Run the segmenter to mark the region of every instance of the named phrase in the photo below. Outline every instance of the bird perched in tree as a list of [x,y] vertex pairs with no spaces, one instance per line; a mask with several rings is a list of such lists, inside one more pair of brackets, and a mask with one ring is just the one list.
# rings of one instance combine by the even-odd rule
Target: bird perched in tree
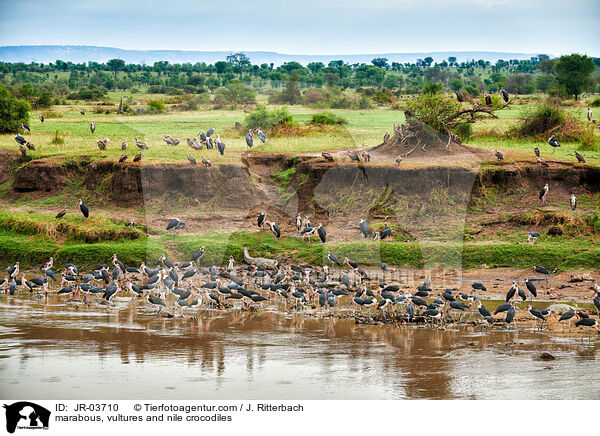
[[266,213],[265,211],[262,211],[259,215],[257,219],[257,226],[261,229],[263,229],[264,223],[265,223]]
[[495,150],[495,156],[496,156],[498,160],[504,160],[504,153],[501,152],[497,150]]
[[[95,123],[93,120],[90,125],[90,128],[92,135],[95,131]],[[82,111],[82,115],[84,112],[85,111]]]
[[573,194],[571,194],[570,200],[570,204],[571,210],[575,210],[577,206],[577,199],[575,195]]
[[81,212],[83,216],[83,221],[89,217],[89,210],[88,206],[84,203],[83,203],[82,199],[79,199],[79,207]]
[[547,183],[546,183],[544,187],[540,190],[539,195],[539,199],[542,200],[542,204],[545,205],[546,203],[546,197],[549,190],[549,187]]
[[580,163],[585,163],[586,161],[584,157],[579,153],[576,150],[575,152],[575,156]]
[[324,228],[320,223],[317,229],[317,232],[319,237],[322,243],[325,243],[326,241],[326,232]]
[[555,149],[561,146],[559,142],[555,137],[553,134],[548,140],[548,143],[553,147],[553,151],[554,153]]
[[386,143],[390,140],[390,135],[388,131],[386,131],[383,138],[383,142]]
[[133,160],[133,162],[140,162],[142,159],[143,155],[144,154],[140,152],[140,153],[135,156]]
[[247,146],[250,148],[252,148],[253,144],[253,133],[251,129],[250,128],[245,138]]
[[507,103],[509,102],[509,95],[507,91],[502,88],[500,91],[500,94],[506,104]]
[[334,158],[333,157],[330,153],[325,152],[321,152],[323,153],[321,154],[324,159],[329,162],[334,162]]
[[203,156],[201,161],[204,167],[206,168],[211,167],[212,164],[210,160],[209,160]]
[[119,163],[122,163],[126,161],[129,156],[128,154],[122,154],[119,159]]
[[193,165],[196,165],[197,163],[196,159],[192,156],[189,154],[187,154],[187,158],[189,162]]

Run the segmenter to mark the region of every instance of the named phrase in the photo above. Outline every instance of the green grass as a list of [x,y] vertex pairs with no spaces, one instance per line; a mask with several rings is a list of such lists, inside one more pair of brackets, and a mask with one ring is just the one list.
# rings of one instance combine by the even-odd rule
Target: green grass
[[529,268],[535,265],[564,269],[595,268],[600,264],[600,247],[583,240],[565,240],[538,243],[534,245],[519,243],[484,244],[451,242],[447,243],[383,242],[362,241],[326,244],[314,243],[310,245],[299,238],[288,237],[274,240],[270,233],[239,232],[230,234],[215,233],[199,235],[163,236],[156,238],[142,237],[134,240],[108,241],[93,243],[85,243],[69,239],[61,241],[38,234],[25,234],[0,228],[0,257],[5,265],[19,260],[25,268],[36,267],[53,255],[58,266],[70,261],[84,267],[107,262],[114,252],[128,265],[136,265],[144,261],[154,263],[162,253],[166,253],[174,260],[188,260],[194,251],[204,245],[206,252],[201,265],[223,265],[233,255],[237,263],[243,262],[242,249],[248,246],[252,256],[274,257],[292,262],[319,265],[327,264],[327,254],[330,250],[342,260],[347,256],[362,265],[377,268],[381,262],[414,268],[453,267],[474,268],[485,264],[491,267],[510,264],[515,268]]
[[144,230],[137,228],[130,228],[114,219],[101,215],[93,217],[83,222],[80,216],[68,215],[61,219],[56,219],[53,215],[37,213],[33,214],[14,211],[0,211],[0,230],[21,234],[39,236],[52,239],[66,239],[73,241],[92,243],[104,241],[115,241],[139,239],[145,236]]

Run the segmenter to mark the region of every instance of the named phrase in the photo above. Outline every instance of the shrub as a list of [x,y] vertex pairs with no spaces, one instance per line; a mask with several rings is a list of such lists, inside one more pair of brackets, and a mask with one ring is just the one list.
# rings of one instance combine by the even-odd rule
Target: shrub
[[596,127],[591,124],[589,124],[583,127],[583,131],[579,138],[579,145],[578,149],[584,151],[598,151],[599,149],[598,145],[598,141],[594,133],[594,128]]
[[163,101],[161,100],[150,100],[148,103],[148,107],[151,111],[155,111],[157,112],[161,111],[165,109],[165,105]]
[[163,93],[163,86],[159,85],[150,85],[148,89],[148,93],[155,94]]
[[453,133],[457,134],[461,139],[462,142],[465,142],[472,137],[473,133],[472,126],[472,124],[466,123],[468,124],[463,124],[454,129]]
[[322,93],[317,90],[313,89],[310,89],[305,92],[304,96],[304,100],[305,104],[309,105],[313,105],[314,104],[319,103],[325,100],[325,98]]
[[587,137],[583,124],[559,108],[543,102],[542,104],[531,110],[524,112],[522,120],[516,125],[510,128],[507,132],[508,136],[524,137],[536,137],[545,141],[549,135],[553,135],[560,141],[574,141],[583,142],[587,144],[593,144],[593,138]]
[[440,94],[443,92],[443,88],[442,84],[436,83],[430,81],[428,82],[427,82],[422,91],[423,94]]
[[473,84],[466,85],[464,89],[466,93],[472,95],[473,97],[477,97],[478,96],[480,92],[478,87],[477,86]]
[[521,121],[518,125],[511,129],[512,133],[518,136],[527,137],[533,137],[539,135],[544,134],[550,130],[555,128],[564,123],[567,115],[559,108],[543,102],[542,104],[529,111],[523,112]]
[[588,104],[592,107],[600,107],[600,97],[597,97]]
[[311,124],[330,125],[344,125],[348,123],[348,121],[342,117],[330,112],[323,112],[314,114],[310,122]]
[[442,120],[460,109],[460,104],[454,99],[439,95],[431,94],[423,94],[416,97],[409,99],[406,105],[407,109],[415,119],[429,126],[437,131],[442,131],[443,127]]
[[55,133],[51,141],[51,144],[56,145],[60,145],[64,144],[64,138],[60,133],[59,129],[56,129]]
[[15,98],[4,85],[0,85],[0,133],[16,133],[21,123],[29,123],[29,116],[30,106],[28,102]]
[[252,111],[246,117],[243,125],[245,129],[255,129],[260,127],[264,130],[268,130],[277,125],[293,125],[293,118],[285,107],[280,108],[269,111],[265,106],[259,105],[256,110]]
[[222,106],[229,104],[241,104],[245,105],[254,104],[256,99],[256,94],[250,87],[237,81],[236,82],[232,82],[226,87],[218,90],[214,100],[215,104]]

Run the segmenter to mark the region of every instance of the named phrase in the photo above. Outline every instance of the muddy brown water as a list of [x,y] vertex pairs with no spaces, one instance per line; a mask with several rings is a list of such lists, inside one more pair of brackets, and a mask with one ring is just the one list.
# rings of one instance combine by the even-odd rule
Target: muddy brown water
[[[356,326],[353,319],[332,319],[297,313],[281,313],[271,307],[259,312],[189,310],[183,317],[165,318],[156,315],[156,309],[146,303],[120,298],[110,307],[99,305],[86,306],[52,299],[48,301],[2,295],[0,299],[0,382],[2,398],[81,399],[578,399],[600,399],[600,341],[549,337],[528,331],[483,331],[467,327],[432,330],[424,327]],[[556,359],[549,361],[537,358],[543,352],[550,352]]]

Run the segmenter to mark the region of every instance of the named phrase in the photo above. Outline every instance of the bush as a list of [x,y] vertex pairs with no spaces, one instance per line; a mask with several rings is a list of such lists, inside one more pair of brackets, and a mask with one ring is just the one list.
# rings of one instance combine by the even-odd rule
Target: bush
[[154,94],[158,94],[163,93],[163,86],[159,85],[150,85],[148,89],[148,93]]
[[550,130],[555,128],[564,123],[567,115],[560,108],[542,102],[542,104],[529,111],[523,112],[521,121],[518,125],[511,129],[511,132],[518,136],[527,137],[534,137],[538,135],[544,134]]
[[325,98],[322,93],[317,90],[313,89],[310,89],[305,92],[304,96],[304,100],[305,104],[310,105],[316,104],[321,102],[325,100]]
[[437,131],[443,131],[443,127],[442,120],[460,109],[460,104],[454,99],[439,95],[431,94],[423,94],[408,100],[406,107],[415,119],[429,126]]
[[259,127],[266,131],[277,125],[294,125],[293,119],[285,107],[276,109],[269,111],[266,107],[259,105],[256,110],[253,111],[248,114],[245,119],[243,125],[245,129],[255,129]]
[[598,151],[599,149],[598,145],[598,141],[594,133],[595,125],[589,124],[583,127],[583,131],[579,138],[579,145],[578,149],[584,151]]
[[559,108],[545,103],[543,103],[532,110],[524,112],[522,120],[516,125],[510,128],[508,132],[508,136],[524,137],[535,137],[542,140],[547,139],[549,135],[553,135],[560,141],[579,142],[587,144],[592,148],[594,143],[593,132],[591,137],[587,136],[584,126],[577,120]]
[[28,102],[15,98],[4,85],[0,85],[0,133],[17,133],[19,127],[21,123],[29,124],[29,112],[31,108]]
[[219,106],[224,106],[230,104],[241,104],[245,105],[254,104],[256,99],[256,93],[248,86],[237,81],[229,84],[227,87],[219,89],[214,99],[214,103]]
[[148,108],[152,111],[154,111],[159,112],[164,110],[165,109],[165,105],[163,101],[161,100],[150,100],[148,103]]
[[437,94],[441,94],[443,91],[443,87],[441,84],[428,81],[430,82],[427,82],[422,91],[423,94],[433,94],[433,95]]
[[107,89],[103,87],[89,86],[91,87],[84,87],[75,92],[68,95],[67,98],[71,100],[98,100],[107,95]]
[[597,97],[588,104],[592,107],[600,107],[600,97]]
[[348,121],[342,117],[330,112],[323,112],[314,114],[310,122],[311,124],[330,125],[344,125],[348,123]]
[[453,130],[453,133],[457,134],[461,139],[462,142],[465,142],[473,136],[472,124],[468,124],[463,124],[458,126],[458,127]]

